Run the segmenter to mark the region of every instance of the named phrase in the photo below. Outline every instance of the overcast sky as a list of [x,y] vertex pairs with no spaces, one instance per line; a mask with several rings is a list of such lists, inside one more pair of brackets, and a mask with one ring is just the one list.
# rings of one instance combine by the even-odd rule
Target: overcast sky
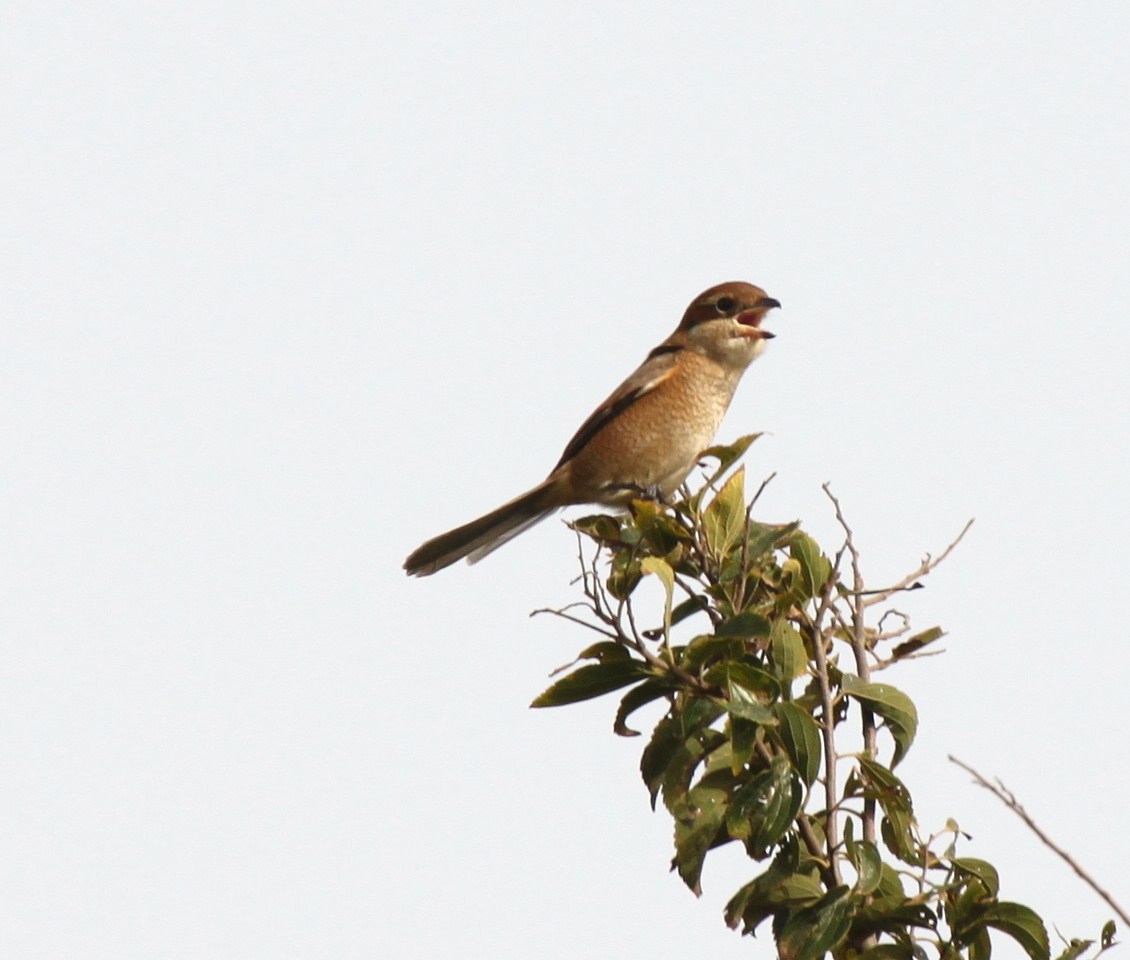
[[977,518],[964,544],[907,604],[918,626],[944,625],[947,653],[884,676],[918,702],[922,732],[902,770],[927,833],[954,817],[974,838],[961,852],[997,863],[1004,897],[1031,904],[1067,936],[1094,936],[1112,913],[1008,813],[944,759],[950,751],[1011,786],[1038,821],[1127,903],[1125,558],[1130,276],[1130,7],[1119,3],[717,3],[10,3],[0,30],[3,228],[0,232],[0,483],[0,955],[21,958],[634,958],[772,956],[767,927],[755,944],[724,929],[721,905],[761,868],[728,849],[708,860],[699,901],[670,873],[671,821],[651,811],[636,769],[642,742],[611,735],[612,699],[554,712],[526,706],[589,637],[530,610],[573,600],[574,539],[551,520],[478,565],[408,581],[399,564],[421,540],[490,509],[542,479],[581,420],[675,325],[690,298],[720,280],[751,280],[782,302],[772,344],[744,380],[719,439],[765,430],[745,461],[753,481],[777,472],[758,509],[762,521],[800,520],[830,550],[838,534],[821,482],[841,497],[873,585],[895,580]]

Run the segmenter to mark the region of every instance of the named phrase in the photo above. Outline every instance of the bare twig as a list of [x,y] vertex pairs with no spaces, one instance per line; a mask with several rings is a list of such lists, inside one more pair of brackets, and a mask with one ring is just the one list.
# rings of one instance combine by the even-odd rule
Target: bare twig
[[1078,876],[1115,911],[1125,925],[1130,926],[1130,915],[1090,875],[1071,855],[1059,846],[1038,826],[1012,793],[1004,785],[998,778],[995,784],[990,782],[975,769],[949,754],[949,760],[970,774],[978,785],[988,790],[1018,816],[1037,836],[1041,841],[1069,865]]
[[604,629],[582,618],[566,613],[567,610],[580,604],[570,604],[569,606],[558,609],[548,608],[539,608],[532,611],[528,616],[532,617],[542,614],[552,614],[596,632],[614,641],[619,640],[618,634],[613,631]]
[[[903,635],[910,630],[911,622],[909,616],[905,613],[896,609],[889,609],[882,614],[876,627],[879,635],[878,639],[891,639]],[[898,617],[901,622],[900,626],[890,631],[884,632],[885,628],[884,625],[888,617]]]
[[941,656],[947,652],[943,649],[937,649],[935,650],[927,650],[914,652],[895,658],[882,659],[872,666],[872,673],[876,673],[895,665],[915,660]]
[[[599,550],[587,564],[583,555],[583,543],[578,531],[578,560],[581,566],[584,590],[588,603],[577,602],[558,609],[540,608],[531,612],[530,616],[547,613],[552,614],[587,628],[638,654],[651,666],[661,672],[671,672],[696,686],[702,686],[698,681],[659,657],[649,648],[636,627],[631,606],[627,599],[618,601],[617,609],[613,612],[596,567]],[[592,622],[566,612],[579,606],[590,612],[600,624],[604,624],[604,629]],[[630,629],[630,633],[624,629],[625,613]],[[568,664],[553,673],[555,674],[573,665]]]
[[957,536],[943,551],[938,557],[934,558],[928,554],[917,569],[896,583],[876,591],[870,591],[867,599],[863,602],[865,607],[869,607],[875,604],[883,602],[897,592],[913,588],[919,579],[929,573],[944,561],[962,540],[974,522],[974,518],[970,518]]
[[758,501],[764,491],[777,475],[776,470],[767,476],[761,483],[750,501],[749,507],[752,508]]

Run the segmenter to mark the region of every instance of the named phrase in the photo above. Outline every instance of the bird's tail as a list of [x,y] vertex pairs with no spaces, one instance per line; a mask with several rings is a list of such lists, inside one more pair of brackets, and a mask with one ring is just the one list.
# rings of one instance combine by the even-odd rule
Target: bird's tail
[[537,487],[486,515],[425,542],[406,559],[403,567],[410,576],[424,576],[432,574],[466,557],[469,563],[474,563],[556,511],[562,505],[556,496],[552,479],[548,479]]

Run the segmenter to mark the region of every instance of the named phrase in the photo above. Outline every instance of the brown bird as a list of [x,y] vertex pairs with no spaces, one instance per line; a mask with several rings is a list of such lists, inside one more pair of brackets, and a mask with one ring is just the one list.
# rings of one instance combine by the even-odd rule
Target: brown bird
[[649,354],[643,363],[581,426],[546,479],[536,487],[486,515],[425,542],[408,557],[403,568],[414,577],[431,574],[463,558],[475,562],[564,506],[589,503],[616,506],[643,497],[670,497],[692,469],[701,451],[710,445],[744,371],[774,335],[759,326],[768,311],[781,305],[759,288],[744,282],[727,282],[706,290],[689,305],[676,331]]

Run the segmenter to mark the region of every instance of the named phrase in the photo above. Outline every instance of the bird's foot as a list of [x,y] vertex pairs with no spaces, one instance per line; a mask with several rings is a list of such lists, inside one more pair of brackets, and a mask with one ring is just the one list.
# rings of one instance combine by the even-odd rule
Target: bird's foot
[[644,486],[637,484],[622,484],[621,489],[633,499],[652,501],[667,507],[672,506],[672,502],[664,493],[661,487],[656,484]]

